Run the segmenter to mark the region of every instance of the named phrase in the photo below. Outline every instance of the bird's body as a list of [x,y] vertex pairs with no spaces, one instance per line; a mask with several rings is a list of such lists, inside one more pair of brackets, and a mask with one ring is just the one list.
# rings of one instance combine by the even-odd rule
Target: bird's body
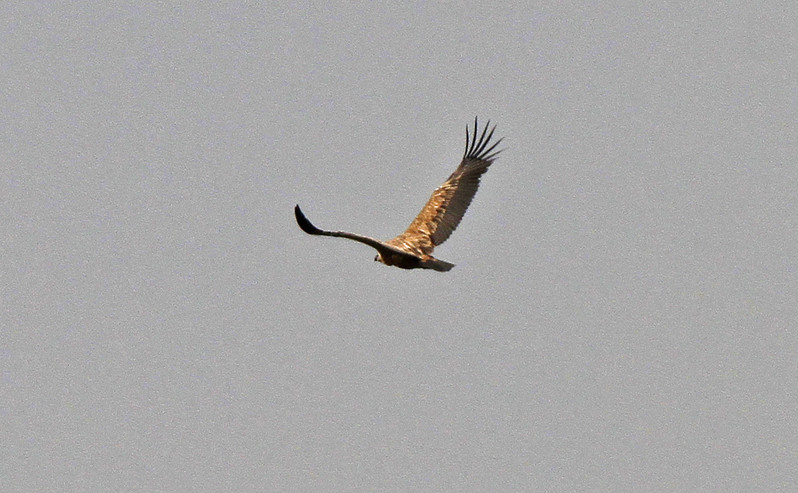
[[408,269],[422,268],[443,271],[449,271],[455,265],[432,257],[433,249],[447,239],[458,225],[477,190],[481,176],[493,162],[500,151],[492,152],[502,139],[489,146],[493,131],[488,132],[489,121],[478,140],[477,135],[478,126],[475,118],[473,139],[466,128],[466,149],[461,163],[444,184],[436,189],[424,207],[405,232],[387,242],[351,233],[327,231],[316,228],[304,215],[297,204],[295,208],[296,219],[301,229],[309,234],[348,238],[368,245],[379,251],[376,260],[387,265]]

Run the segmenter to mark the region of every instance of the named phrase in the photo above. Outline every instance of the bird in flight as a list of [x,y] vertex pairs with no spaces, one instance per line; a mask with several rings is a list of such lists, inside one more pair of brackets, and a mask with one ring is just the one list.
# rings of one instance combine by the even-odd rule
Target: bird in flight
[[425,206],[404,233],[390,240],[382,241],[362,235],[339,231],[324,231],[314,226],[305,216],[297,204],[294,209],[296,220],[301,229],[308,234],[347,238],[375,248],[378,253],[374,260],[387,265],[407,269],[423,268],[439,271],[448,271],[453,268],[454,264],[435,258],[431,255],[435,247],[446,241],[458,225],[476,193],[481,176],[495,160],[500,151],[493,151],[502,139],[490,144],[496,126],[488,132],[489,121],[478,138],[478,123],[475,117],[473,136],[466,126],[466,144],[463,159],[457,168],[443,184],[434,191]]

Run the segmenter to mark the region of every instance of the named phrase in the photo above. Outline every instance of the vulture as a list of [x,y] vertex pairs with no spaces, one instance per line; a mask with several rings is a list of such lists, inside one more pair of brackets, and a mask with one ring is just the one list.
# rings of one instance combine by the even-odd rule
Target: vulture
[[464,155],[460,164],[444,183],[434,191],[422,210],[403,233],[390,240],[382,241],[369,237],[342,231],[327,231],[319,229],[309,221],[297,204],[294,210],[297,224],[307,234],[346,238],[374,247],[378,253],[374,260],[389,266],[394,266],[405,269],[431,269],[444,272],[452,269],[454,264],[435,258],[431,255],[435,247],[446,241],[461,221],[479,186],[480,179],[502,150],[494,151],[502,139],[490,144],[496,125],[488,132],[490,120],[485,126],[479,138],[477,119],[475,117],[473,134],[468,133],[470,128],[466,125],[466,143]]

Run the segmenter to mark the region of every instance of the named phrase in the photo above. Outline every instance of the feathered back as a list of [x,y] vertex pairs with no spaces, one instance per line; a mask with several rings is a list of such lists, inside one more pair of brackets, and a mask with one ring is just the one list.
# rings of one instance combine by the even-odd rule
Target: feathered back
[[489,121],[478,140],[478,123],[475,117],[473,139],[466,126],[466,146],[463,159],[459,166],[442,185],[435,190],[426,204],[404,233],[395,239],[404,244],[412,244],[428,255],[435,246],[442,244],[459,225],[478,188],[481,175],[485,173],[501,151],[493,151],[502,139],[489,146],[495,127],[488,134]]

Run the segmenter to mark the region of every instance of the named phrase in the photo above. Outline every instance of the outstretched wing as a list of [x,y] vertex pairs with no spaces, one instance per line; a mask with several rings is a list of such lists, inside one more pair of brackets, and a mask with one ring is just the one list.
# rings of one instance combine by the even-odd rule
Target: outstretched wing
[[376,249],[382,256],[387,256],[393,253],[405,256],[414,256],[411,254],[373,238],[351,233],[339,231],[328,231],[322,230],[314,226],[305,216],[297,204],[295,207],[295,216],[298,224],[303,231],[311,235],[319,235],[335,237],[341,237],[353,240],[370,246]]
[[435,190],[426,204],[404,233],[395,239],[404,244],[408,243],[417,245],[428,254],[434,247],[444,242],[457,227],[471,202],[478,188],[481,175],[485,173],[501,151],[493,151],[502,140],[501,138],[490,146],[495,127],[488,133],[489,121],[478,140],[478,123],[475,117],[473,137],[466,127],[466,145],[463,160],[446,182]]

